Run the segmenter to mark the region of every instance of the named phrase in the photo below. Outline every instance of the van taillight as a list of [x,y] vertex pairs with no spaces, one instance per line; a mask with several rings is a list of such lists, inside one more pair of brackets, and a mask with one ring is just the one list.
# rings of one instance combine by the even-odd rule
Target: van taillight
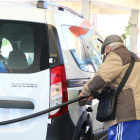
[[[60,104],[68,101],[67,86],[66,77],[64,65],[62,65],[52,68],[51,69],[51,77],[50,75],[51,81],[51,87],[50,102],[50,107],[53,107]],[[59,109],[55,110],[51,112],[50,113],[49,118],[59,117],[60,116],[64,114],[68,111],[68,106],[64,106],[66,107],[63,107]]]

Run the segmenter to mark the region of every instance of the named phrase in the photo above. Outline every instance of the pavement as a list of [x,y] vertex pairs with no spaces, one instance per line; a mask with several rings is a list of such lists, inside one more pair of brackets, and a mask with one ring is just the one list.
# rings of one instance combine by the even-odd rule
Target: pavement
[[107,135],[103,140],[109,140]]
[[108,135],[107,135],[101,139],[99,140],[109,140],[108,137]]

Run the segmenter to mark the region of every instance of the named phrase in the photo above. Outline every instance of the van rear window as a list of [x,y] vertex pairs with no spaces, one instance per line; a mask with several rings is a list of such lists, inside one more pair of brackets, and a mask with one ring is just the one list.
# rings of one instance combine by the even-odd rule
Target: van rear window
[[17,21],[12,21],[0,20],[0,73],[29,73],[38,72],[49,68],[49,49],[48,30],[46,24],[29,22]]

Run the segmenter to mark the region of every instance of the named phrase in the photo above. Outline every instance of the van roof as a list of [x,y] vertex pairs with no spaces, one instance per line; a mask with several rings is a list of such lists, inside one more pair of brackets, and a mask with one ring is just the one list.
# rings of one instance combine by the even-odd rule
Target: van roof
[[78,16],[82,18],[84,18],[83,15],[77,12],[72,9],[69,8],[65,6],[54,3],[49,2],[45,1],[0,1],[0,5],[11,5],[16,6],[14,5],[19,6],[25,7],[40,8],[45,9],[49,9],[51,8],[49,7],[53,7],[51,9],[59,10],[60,11],[68,12]]
[[0,5],[11,5],[16,6],[14,5],[19,6],[28,7],[32,7],[36,8],[37,6],[37,1],[0,1]]

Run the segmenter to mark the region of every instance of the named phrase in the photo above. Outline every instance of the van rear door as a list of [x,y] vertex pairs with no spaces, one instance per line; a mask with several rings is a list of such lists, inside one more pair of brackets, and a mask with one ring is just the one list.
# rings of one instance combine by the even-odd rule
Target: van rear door
[[[44,23],[29,22],[12,20],[8,20],[0,20],[0,81],[0,122],[14,119],[29,115],[49,108],[50,78],[49,55],[49,49],[48,40],[47,33],[48,35],[46,24]],[[0,126],[0,140],[19,140],[17,139],[24,140],[45,140],[47,132],[48,120],[48,114],[46,114],[41,116],[23,121],[11,124]],[[44,19],[45,17],[43,13]]]

